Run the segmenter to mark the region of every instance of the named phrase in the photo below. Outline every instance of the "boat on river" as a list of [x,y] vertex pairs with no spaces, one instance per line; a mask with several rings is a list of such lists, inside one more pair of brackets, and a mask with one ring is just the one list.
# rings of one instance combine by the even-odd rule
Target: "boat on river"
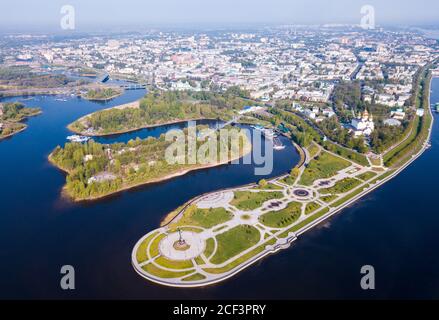
[[259,125],[253,125],[250,127],[257,131],[263,131],[264,129],[264,127]]
[[273,140],[273,149],[278,151],[283,150],[287,147],[281,142],[279,138],[275,137]]
[[66,139],[72,142],[76,142],[81,143],[86,142],[90,140],[90,137],[83,136],[77,135],[71,135],[73,136],[68,136]]

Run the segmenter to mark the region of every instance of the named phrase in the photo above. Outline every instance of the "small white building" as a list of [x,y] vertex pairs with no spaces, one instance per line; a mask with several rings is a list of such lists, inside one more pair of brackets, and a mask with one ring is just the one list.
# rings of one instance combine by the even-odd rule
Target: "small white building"
[[422,117],[424,116],[425,110],[421,108],[419,108],[418,110],[417,108],[416,114],[417,116]]
[[391,112],[391,116],[392,118],[400,121],[404,120],[405,116],[406,116],[405,112],[401,109],[397,109],[399,110],[393,111]]
[[89,154],[87,155],[85,155],[83,159],[84,162],[87,162],[93,160],[93,155]]
[[315,119],[316,117],[316,113],[309,109],[305,109],[303,113],[308,117],[311,119]]
[[384,121],[384,124],[390,126],[399,126],[401,125],[401,121],[398,120],[394,118],[389,118]]

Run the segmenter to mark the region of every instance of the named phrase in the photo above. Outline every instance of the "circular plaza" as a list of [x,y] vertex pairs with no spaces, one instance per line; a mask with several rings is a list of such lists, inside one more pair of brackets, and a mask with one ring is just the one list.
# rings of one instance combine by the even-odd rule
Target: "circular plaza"
[[179,261],[190,260],[197,257],[204,251],[205,247],[205,241],[201,238],[199,234],[194,232],[188,231],[182,231],[181,234],[179,232],[175,232],[168,235],[160,241],[159,246],[159,250],[162,255],[167,258],[171,260]]

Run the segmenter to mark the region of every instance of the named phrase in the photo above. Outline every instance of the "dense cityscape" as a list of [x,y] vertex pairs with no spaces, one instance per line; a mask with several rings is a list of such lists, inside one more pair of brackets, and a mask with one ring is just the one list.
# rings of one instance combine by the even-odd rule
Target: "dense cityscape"
[[[293,107],[318,123],[337,115],[348,122],[370,105],[369,112],[390,126],[400,126],[405,119],[407,110],[413,107],[412,97],[414,78],[419,69],[437,59],[438,46],[436,41],[411,31],[363,31],[359,28],[324,27],[312,28],[285,26],[277,28],[268,28],[255,32],[217,32],[192,34],[151,31],[146,35],[87,36],[56,41],[49,36],[13,35],[3,37],[1,55],[2,73],[7,74],[9,68],[29,68],[29,73],[89,74],[93,75],[107,73],[113,76],[150,84],[162,90],[180,90],[201,91],[211,89],[223,90],[236,86],[248,91],[252,98],[275,105],[277,101],[289,100],[297,102]],[[337,86],[350,83],[359,84],[360,93],[348,92],[353,98],[345,101],[331,101]],[[370,136],[374,128],[356,120],[352,127],[355,136]],[[3,80],[3,88],[8,88],[8,83]]]

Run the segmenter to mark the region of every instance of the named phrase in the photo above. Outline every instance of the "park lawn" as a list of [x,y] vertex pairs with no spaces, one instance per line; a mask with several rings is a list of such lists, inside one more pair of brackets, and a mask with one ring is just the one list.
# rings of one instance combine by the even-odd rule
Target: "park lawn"
[[362,183],[360,180],[353,178],[344,178],[344,179],[337,182],[334,186],[329,188],[319,189],[319,193],[322,194],[339,194],[347,192],[353,189]]
[[307,215],[314,212],[315,211],[321,207],[321,205],[319,203],[315,202],[311,202],[307,204],[305,208],[305,215]]
[[279,192],[261,192],[239,191],[234,192],[234,198],[231,202],[231,204],[240,210],[247,211],[255,210],[263,205],[266,201],[274,199],[279,199],[283,197],[283,193]]
[[212,274],[219,274],[227,272],[231,270],[245,262],[251,258],[265,250],[265,245],[262,245],[258,247],[249,252],[235,260],[223,267],[219,268],[210,268],[202,269],[205,271]]
[[290,202],[286,208],[282,210],[278,211],[271,211],[262,215],[259,220],[263,225],[274,228],[280,228],[288,226],[295,222],[300,217],[302,208],[302,204],[297,202]]
[[386,166],[390,166],[388,164],[392,158],[397,157],[398,153],[408,146],[415,140],[417,135],[418,135],[418,129],[420,125],[421,121],[419,116],[417,116],[413,121],[411,125],[414,127],[411,131],[409,136],[398,145],[394,148],[386,153],[383,157],[383,161]]
[[339,157],[334,156],[326,152],[322,152],[322,153],[309,163],[306,168],[302,175],[300,182],[302,185],[309,186],[313,184],[313,182],[319,179],[323,179],[328,178],[335,175],[339,171],[348,167],[352,164],[348,161]]
[[379,158],[375,158],[369,157],[369,159],[373,166],[381,166],[381,160]]
[[174,260],[170,260],[163,256],[161,256],[154,260],[156,264],[157,264],[166,268],[171,269],[175,269],[179,270],[192,268],[194,266],[193,265],[192,261],[188,260],[178,261]]
[[323,196],[319,199],[327,203],[329,203],[333,201],[339,197],[336,195],[325,195],[327,196]]
[[195,256],[194,260],[197,265],[204,265],[206,263],[202,257],[201,255],[196,257]]
[[233,214],[225,209],[223,208],[217,208],[203,209],[197,208],[194,204],[185,211],[182,218],[178,221],[172,224],[172,227],[179,226],[196,226],[204,228],[211,228],[217,225],[227,222],[233,218]]
[[215,242],[213,238],[208,238],[206,242],[206,246],[204,252],[205,257],[208,258],[212,255],[215,249]]
[[218,247],[214,256],[210,259],[210,263],[219,264],[223,263],[237,255],[242,252],[255,245],[259,242],[261,236],[259,231],[255,228],[249,225],[240,225],[236,227],[216,236]]
[[180,226],[170,225],[172,226],[168,229],[168,233],[172,233],[179,232],[179,230],[183,231],[187,231],[196,233],[200,233],[203,232],[203,229],[199,227],[191,226],[186,226],[178,227]]
[[138,263],[141,263],[149,259],[148,255],[147,254],[147,250],[148,246],[151,241],[158,233],[159,232],[154,232],[144,240],[142,242],[139,246],[137,251],[136,254],[136,258]]
[[203,275],[198,273],[195,274],[182,279],[182,281],[198,281],[206,279],[207,278]]
[[276,185],[272,183],[268,183],[267,185],[263,186],[258,186],[257,189],[260,190],[283,190],[283,187]]
[[162,269],[151,263],[148,264],[142,267],[142,269],[154,276],[162,278],[179,278],[190,274],[194,272],[194,270],[183,271],[179,272],[175,272]]
[[387,173],[382,174],[376,178],[369,182],[372,185],[383,180],[395,172],[395,170],[390,170],[386,172]]
[[289,234],[291,232],[296,232],[302,228],[306,226],[315,220],[316,220],[324,215],[329,212],[329,208],[325,208],[313,214],[308,218],[293,226],[289,229],[282,233],[277,237],[282,238],[286,238]]
[[360,179],[364,181],[367,181],[371,179],[377,175],[377,173],[369,171],[367,172],[366,172],[355,177],[359,179]]
[[225,266],[220,268],[210,268],[202,269],[205,271],[209,273],[215,274],[219,274],[227,272],[237,267],[255,256],[264,251],[267,245],[273,245],[276,243],[276,239],[272,239],[257,247],[249,252],[238,258],[234,260]]
[[288,175],[288,176],[278,181],[280,182],[290,186],[294,185],[297,179],[297,177],[294,177],[290,175]]
[[309,153],[311,158],[315,157],[319,152],[320,148],[314,143],[311,143],[311,144],[307,149]]
[[349,149],[333,143],[329,141],[327,141],[323,144],[325,149],[330,151],[344,158],[348,159],[361,165],[366,167],[370,166],[366,156],[355,151],[351,149]]
[[358,195],[364,191],[369,185],[366,185],[361,188],[358,188],[350,193],[344,197],[340,199],[331,205],[331,207],[337,207],[342,205]]
[[155,238],[151,243],[149,251],[150,257],[153,258],[159,255],[159,244],[162,239],[166,237],[166,234],[161,234]]

